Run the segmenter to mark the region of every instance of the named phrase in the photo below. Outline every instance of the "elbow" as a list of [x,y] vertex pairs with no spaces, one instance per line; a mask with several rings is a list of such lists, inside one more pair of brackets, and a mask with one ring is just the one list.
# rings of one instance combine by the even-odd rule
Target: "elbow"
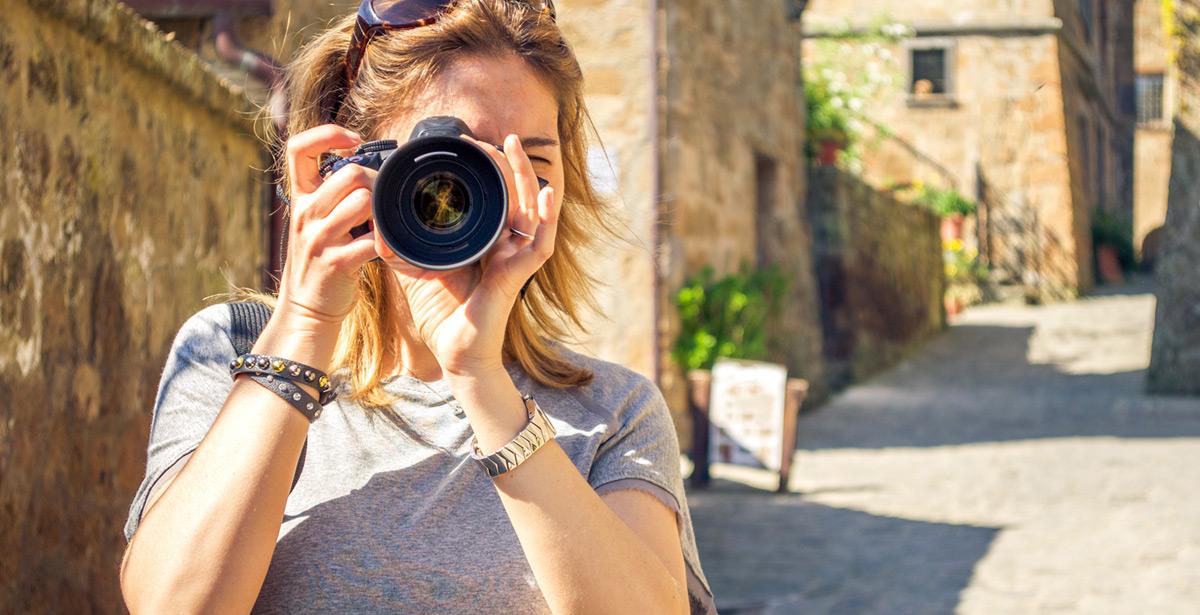
[[168,574],[170,567],[158,566],[146,561],[148,554],[139,551],[136,540],[129,543],[122,561],[119,572],[119,582],[122,598],[128,611],[134,615],[142,613],[181,613],[196,612],[191,608],[178,602],[185,594],[175,581],[178,577]]

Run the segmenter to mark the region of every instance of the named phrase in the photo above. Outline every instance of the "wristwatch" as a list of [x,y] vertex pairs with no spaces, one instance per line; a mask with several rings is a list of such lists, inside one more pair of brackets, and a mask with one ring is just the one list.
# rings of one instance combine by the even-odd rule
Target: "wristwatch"
[[477,438],[472,436],[470,457],[480,464],[490,477],[494,478],[512,470],[528,458],[541,447],[556,436],[556,431],[553,425],[537,403],[528,393],[521,396],[527,410],[528,424],[506,445],[494,453],[485,456],[479,448]]

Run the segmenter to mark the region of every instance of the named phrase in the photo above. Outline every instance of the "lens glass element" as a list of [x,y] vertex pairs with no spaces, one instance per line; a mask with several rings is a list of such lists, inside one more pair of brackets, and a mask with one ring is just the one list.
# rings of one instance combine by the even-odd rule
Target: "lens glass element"
[[435,231],[447,231],[454,228],[464,220],[470,206],[469,194],[462,180],[456,174],[440,171],[427,175],[416,182],[412,198],[417,220]]

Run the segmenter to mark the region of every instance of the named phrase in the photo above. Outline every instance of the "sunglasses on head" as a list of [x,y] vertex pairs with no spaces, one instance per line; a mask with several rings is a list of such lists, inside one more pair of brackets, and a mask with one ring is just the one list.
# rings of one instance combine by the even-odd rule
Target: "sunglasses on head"
[[[358,9],[355,28],[344,58],[345,92],[354,84],[368,45],[374,37],[387,31],[411,29],[431,24],[455,4],[457,0],[363,0]],[[552,0],[505,0],[522,5],[556,20],[556,11]],[[335,120],[344,99],[344,92],[336,98],[330,117]]]

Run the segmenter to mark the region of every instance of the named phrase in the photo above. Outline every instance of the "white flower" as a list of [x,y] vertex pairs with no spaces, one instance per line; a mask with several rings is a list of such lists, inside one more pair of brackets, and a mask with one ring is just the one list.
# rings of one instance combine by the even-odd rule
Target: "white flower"
[[830,102],[831,106],[837,109],[844,108],[845,104],[842,98],[836,96],[831,98]]
[[863,102],[861,98],[855,98],[849,99],[848,106],[852,111],[860,111],[863,106]]

